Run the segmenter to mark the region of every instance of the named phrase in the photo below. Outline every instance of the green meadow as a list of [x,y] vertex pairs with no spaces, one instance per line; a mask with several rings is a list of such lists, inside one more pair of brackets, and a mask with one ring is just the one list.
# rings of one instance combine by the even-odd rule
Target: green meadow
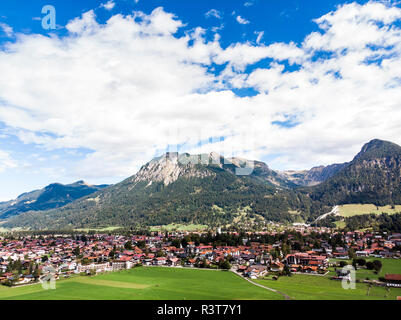
[[347,205],[343,205],[339,206],[339,211],[340,215],[344,217],[348,217],[358,215],[369,214],[373,213],[374,214],[379,214],[377,215],[384,213],[392,214],[401,212],[401,205],[395,205],[393,209],[392,209],[390,205],[377,207],[376,205],[370,204],[345,204]]
[[[102,300],[106,299],[117,300],[239,300],[247,299],[256,300],[279,300],[284,299],[281,295],[256,286],[248,282],[231,272],[215,270],[204,270],[184,268],[149,267],[139,267],[133,269],[107,273],[95,276],[78,276],[57,281],[55,290],[44,290],[40,284],[36,284],[10,288],[0,285],[0,299],[23,300]],[[382,287],[372,287],[369,291],[366,283],[356,283],[356,289],[343,289],[340,282],[329,278],[335,274],[333,266],[327,276],[305,275],[296,274],[289,277],[281,277],[277,280],[268,277],[254,281],[260,284],[277,290],[289,295],[293,300],[393,300],[401,295],[401,288],[390,288],[389,291]],[[371,270],[361,268],[357,269],[357,279],[362,280],[368,279],[373,280],[387,273],[401,273],[401,260],[389,259],[377,259],[382,261],[383,268],[377,275]],[[375,260],[375,258],[370,258],[366,260]]]
[[331,280],[327,277],[323,276],[307,275],[297,275],[299,274],[288,277],[280,277],[279,280],[256,280],[258,283],[283,292],[290,296],[292,299],[301,300],[395,300],[397,296],[401,296],[401,288],[391,288],[389,294],[386,289],[381,287],[373,287],[367,296],[368,290],[368,285],[363,283],[356,283],[356,289],[350,289],[346,290],[342,288],[341,281]]
[[208,229],[208,225],[192,224],[178,224],[172,223],[172,224],[160,226],[154,226],[150,227],[151,232],[152,231],[170,231],[168,232],[175,231],[180,231],[184,232],[185,231],[192,232],[199,231],[203,231]]
[[283,299],[281,295],[275,293],[253,285],[231,272],[223,271],[154,267],[141,267],[133,269],[99,275],[91,277],[87,276],[81,276],[57,281],[55,290],[44,290],[40,284],[29,285],[11,288],[0,286],[0,299],[25,300],[72,300],[81,299],[90,300],[94,299],[99,300],[107,299],[118,300],[157,300],[161,299],[172,300],[216,300],[220,299],[229,300],[254,299],[261,300],[272,300]]
[[[371,261],[378,260],[382,262],[382,268],[378,274],[375,274],[373,270],[369,270],[365,268],[359,267],[357,265],[356,277],[357,279],[364,280],[368,278],[371,280],[376,280],[380,277],[384,277],[386,273],[401,273],[401,259],[391,259],[375,258],[369,257],[367,258],[363,258],[367,261]],[[352,264],[352,260],[330,259],[330,262],[339,261],[345,261],[349,264]],[[335,273],[333,272],[328,275],[332,275]],[[331,271],[334,268],[330,268]]]
[[[389,293],[386,288],[374,286],[370,289],[368,294],[368,284],[362,283],[356,283],[356,289],[343,289],[340,281],[330,279],[335,273],[334,268],[330,267],[330,271],[326,276],[308,275],[302,275],[296,274],[289,277],[281,277],[277,280],[268,279],[264,280],[255,280],[260,284],[283,292],[289,295],[292,299],[301,300],[395,300],[397,296],[401,296],[401,288],[390,288]],[[356,272],[356,279],[362,281],[368,278],[371,280],[376,280],[380,277],[384,277],[385,273],[401,273],[401,260],[395,259],[367,258],[366,261],[381,260],[383,267],[379,273],[375,274],[373,270],[369,270],[362,268],[358,268]],[[341,260],[337,259],[330,259],[330,262]],[[350,265],[352,260],[342,260],[347,261]]]

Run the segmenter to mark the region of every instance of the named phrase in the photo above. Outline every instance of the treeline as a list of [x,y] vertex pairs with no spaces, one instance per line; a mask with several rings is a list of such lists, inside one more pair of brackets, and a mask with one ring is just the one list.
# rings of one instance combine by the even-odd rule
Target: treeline
[[356,156],[353,161],[348,164],[333,176],[324,182],[316,186],[307,188],[300,188],[300,191],[308,193],[312,199],[331,206],[350,203],[373,204],[380,206],[391,204],[401,204],[401,177],[399,173],[401,165],[401,148],[397,145],[385,142],[379,142],[375,141],[367,149]]
[[[132,181],[128,180],[82,199],[59,209],[42,212],[28,212],[12,219],[3,226],[8,227],[27,227],[40,230],[45,229],[100,228],[110,226],[121,226],[127,228],[139,229],[143,226],[160,225],[167,225],[171,223],[200,224],[216,227],[231,223],[243,208],[249,208],[249,217],[256,215],[263,217],[267,221],[289,223],[309,220],[328,209],[318,202],[314,202],[306,195],[290,190],[284,190],[280,191],[264,182],[249,176],[243,176],[239,177],[219,168],[207,167],[214,175],[203,178],[181,178],[167,186],[162,183],[154,183],[140,182],[133,185]],[[300,212],[300,214],[289,214],[291,210]]]
[[327,233],[319,233],[313,232],[307,236],[294,230],[286,230],[285,232],[278,234],[264,234],[239,232],[239,234],[227,233],[216,234],[208,233],[199,235],[199,234],[192,233],[182,238],[172,238],[167,233],[165,237],[174,247],[187,247],[189,242],[193,242],[197,246],[201,244],[206,245],[210,245],[214,247],[221,246],[232,246],[249,245],[254,242],[262,244],[271,245],[281,242],[281,248],[277,248],[289,253],[290,249],[295,250],[301,250],[305,248],[320,248],[322,242],[327,242],[334,247],[344,245],[343,235],[339,233],[333,236]]
[[362,229],[371,227],[375,230],[388,232],[401,233],[401,213],[394,214],[390,215],[386,213],[380,215],[372,214],[360,215],[349,217],[345,219],[346,229],[353,230]]

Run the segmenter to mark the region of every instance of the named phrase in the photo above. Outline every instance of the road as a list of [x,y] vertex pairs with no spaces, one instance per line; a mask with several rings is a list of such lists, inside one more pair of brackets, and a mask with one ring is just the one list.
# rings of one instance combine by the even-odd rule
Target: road
[[248,278],[244,277],[238,273],[233,270],[230,270],[234,273],[243,279],[249,282],[254,285],[262,288],[276,293],[282,295],[285,299],[286,300],[291,300],[291,297],[286,294],[279,291],[275,289],[264,286],[253,281]]

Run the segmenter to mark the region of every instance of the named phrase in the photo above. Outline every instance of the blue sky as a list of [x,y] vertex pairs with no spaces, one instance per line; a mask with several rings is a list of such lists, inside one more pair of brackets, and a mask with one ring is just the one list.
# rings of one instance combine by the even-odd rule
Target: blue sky
[[[220,31],[222,46],[227,46],[234,42],[251,41],[256,41],[257,36],[255,32],[265,31],[263,42],[267,44],[279,41],[290,42],[288,41],[300,42],[309,33],[318,28],[311,20],[335,9],[337,5],[354,1],[299,1],[295,0],[283,1],[265,0],[243,1],[221,0],[217,1],[205,0],[201,1],[191,0],[186,1],[178,0],[140,0],[136,3],[132,0],[117,0],[113,9],[109,11],[101,9],[100,5],[108,1],[87,0],[83,1],[67,1],[63,0],[43,1],[15,0],[17,1],[1,1],[0,8],[2,21],[8,23],[15,31],[27,33],[47,33],[41,26],[41,21],[31,19],[44,16],[41,12],[43,6],[50,4],[56,8],[57,16],[57,24],[64,26],[72,19],[87,11],[95,8],[100,22],[105,22],[112,14],[129,14],[134,10],[139,10],[149,14],[154,9],[161,6],[168,12],[172,12],[188,25],[183,30],[201,26],[205,28],[218,27],[222,22],[226,26]],[[211,14],[207,18],[205,14],[213,9],[217,10],[223,19],[218,19]],[[237,15],[251,22],[242,26],[236,20]],[[60,29],[59,34],[65,33],[65,29]],[[367,1],[356,1],[361,4]]]
[[[265,161],[274,169],[307,169],[315,165],[349,161],[364,143],[376,137],[400,143],[400,77],[400,4],[396,1],[355,1],[191,0],[123,0],[49,1],[19,0],[0,3],[0,164],[0,201],[13,198],[22,193],[55,182],[69,183],[83,178],[90,183],[115,183],[136,172],[144,162],[166,150],[177,149],[194,153],[215,151],[228,155],[236,155]],[[42,29],[42,8],[51,4],[56,10],[56,30]]]

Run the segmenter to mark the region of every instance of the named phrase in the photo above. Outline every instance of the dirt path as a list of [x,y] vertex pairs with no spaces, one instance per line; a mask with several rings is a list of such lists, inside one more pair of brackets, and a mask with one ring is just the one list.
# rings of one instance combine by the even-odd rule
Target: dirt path
[[286,294],[279,291],[275,289],[264,286],[253,281],[247,278],[242,276],[236,272],[232,270],[231,270],[234,274],[238,275],[238,276],[254,285],[262,288],[276,293],[282,295],[285,299],[286,300],[291,300],[291,297]]

